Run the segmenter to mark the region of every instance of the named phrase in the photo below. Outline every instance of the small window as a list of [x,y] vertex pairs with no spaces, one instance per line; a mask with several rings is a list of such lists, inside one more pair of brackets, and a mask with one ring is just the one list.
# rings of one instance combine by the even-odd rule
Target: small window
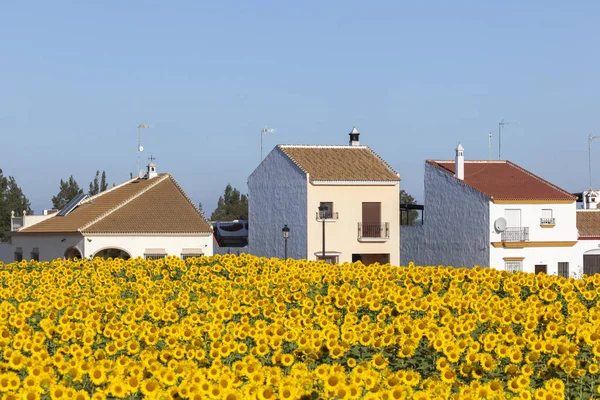
[[33,248],[32,252],[31,253],[31,260],[39,261],[39,248]]
[[562,277],[567,278],[569,277],[569,263],[567,262],[559,262],[558,265],[558,275]]
[[320,208],[325,207],[325,211],[320,211],[320,218],[323,219],[332,219],[333,217],[333,202],[320,202]]
[[181,259],[185,260],[189,258],[196,257],[200,257],[204,255],[205,254],[199,253],[195,253],[197,254],[181,254]]
[[19,262],[23,260],[23,252],[22,248],[18,247],[14,253],[14,260],[15,262]]
[[523,262],[521,261],[505,261],[505,270],[509,272],[522,272],[523,268]]
[[327,263],[332,264],[337,264],[338,262],[338,256],[336,255],[326,255],[325,257],[319,256],[317,256],[317,260],[323,260]]
[[149,248],[147,248],[144,253],[144,257],[146,260],[150,260],[163,259],[167,256],[165,249]]
[[542,225],[554,225],[553,210],[551,209],[542,209],[541,222]]

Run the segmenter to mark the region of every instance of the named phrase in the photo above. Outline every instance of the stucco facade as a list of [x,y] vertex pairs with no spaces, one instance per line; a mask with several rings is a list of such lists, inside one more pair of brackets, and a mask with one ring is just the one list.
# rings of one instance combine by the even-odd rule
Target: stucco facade
[[89,236],[85,237],[81,235],[29,235],[13,236],[8,249],[2,253],[3,257],[2,261],[6,263],[14,261],[14,252],[21,248],[24,259],[31,259],[31,253],[36,249],[40,261],[49,261],[59,258],[64,258],[67,251],[72,248],[77,249],[83,258],[93,257],[100,251],[107,249],[121,249],[131,257],[143,257],[147,249],[164,249],[166,254],[180,257],[185,249],[194,249],[201,250],[207,256],[213,255],[212,235],[203,237],[195,236]]
[[401,259],[401,265],[406,265],[411,261],[418,265],[447,265],[470,268],[476,265],[489,266],[489,208],[489,199],[484,195],[463,183],[452,176],[431,165],[426,163],[425,167],[424,200],[424,224],[422,228],[416,227],[403,227]]
[[288,241],[288,257],[299,259],[307,258],[307,178],[300,168],[296,165],[276,147],[263,161],[248,178],[248,208],[249,216],[248,245],[249,253],[259,256],[284,258],[284,242],[281,231],[285,224],[290,228],[290,235]]
[[[308,184],[308,191],[308,258],[314,260],[318,254],[322,254],[322,223],[317,220],[318,208],[321,202],[332,202],[334,212],[338,215],[337,219],[325,220],[326,255],[330,252],[338,254],[338,262],[352,262],[352,254],[366,255],[371,254],[389,254],[391,265],[399,265],[400,261],[399,249],[400,245],[399,196],[399,183],[386,185],[330,185]],[[381,202],[381,224],[389,223],[389,237],[371,241],[359,241],[358,236],[358,225],[362,220],[362,202]]]
[[[576,202],[567,204],[557,203],[527,204],[496,204],[490,201],[490,216],[489,227],[491,244],[490,253],[490,265],[498,269],[505,269],[506,261],[516,260],[521,262],[523,272],[535,272],[535,265],[545,265],[548,274],[558,274],[558,262],[564,262],[569,263],[570,274],[579,273],[583,261],[579,262],[575,246],[578,238],[576,223]],[[520,243],[510,241],[502,243],[502,232],[495,229],[494,222],[501,218],[507,219],[510,211],[518,211],[521,217],[520,228],[528,228],[528,241]],[[544,211],[549,209],[556,224],[541,224],[541,218],[549,211]]]

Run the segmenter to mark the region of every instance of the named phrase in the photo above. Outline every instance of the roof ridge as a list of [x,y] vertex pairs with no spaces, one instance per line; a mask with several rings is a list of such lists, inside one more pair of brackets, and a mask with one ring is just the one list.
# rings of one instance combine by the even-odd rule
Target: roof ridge
[[116,206],[102,214],[78,229],[79,233],[83,231],[105,218],[122,207],[140,196],[156,186],[170,176],[167,172],[165,175],[158,177],[156,182],[153,183],[147,187],[131,196]]
[[[287,152],[285,151],[285,147],[283,147],[287,145],[277,145],[277,148],[286,156],[302,171],[307,175],[310,176],[310,175],[307,170],[303,168],[301,164],[293,157]],[[292,146],[287,146],[290,147]]]
[[193,207],[199,214],[208,225],[210,227],[211,231],[213,230],[211,222],[206,217],[202,211],[199,208],[191,199],[183,189],[174,178],[174,177],[169,174],[171,180],[180,192]]
[[507,160],[507,164],[512,166],[518,169],[545,184],[571,197],[576,199],[577,197],[572,195],[570,192],[568,192],[554,184],[535,174],[527,170],[512,162]]
[[329,148],[352,149],[362,149],[369,148],[368,146],[364,145],[323,145],[303,144],[279,144],[278,147],[285,148]]
[[119,188],[140,178],[136,177],[125,181],[121,183],[120,184],[98,193],[90,197],[88,197],[79,203],[82,204],[93,203],[93,200],[101,196]]
[[367,149],[371,151],[373,155],[374,155],[393,173],[398,176],[398,177],[401,181],[399,173],[392,168],[381,156],[371,148],[369,146],[365,146]]

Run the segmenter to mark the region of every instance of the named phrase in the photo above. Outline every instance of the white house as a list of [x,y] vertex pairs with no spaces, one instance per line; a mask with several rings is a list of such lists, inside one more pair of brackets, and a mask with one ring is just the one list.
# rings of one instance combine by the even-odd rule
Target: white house
[[583,209],[578,209],[576,217],[577,221],[578,237],[578,242],[576,246],[576,252],[578,259],[578,263],[583,266],[583,274],[591,275],[600,273],[600,210],[597,206],[600,199],[600,194],[598,191],[590,190],[582,193]]
[[169,173],[158,174],[154,163],[149,163],[145,177],[132,179],[91,197],[80,195],[59,212],[33,218],[29,216],[13,216],[10,237],[10,259],[1,260],[7,262],[29,259],[44,261],[60,258],[114,257],[127,258],[140,256],[149,259],[160,258],[170,255],[184,257],[213,254],[212,231],[210,223]]
[[575,248],[578,238],[576,223],[576,197],[562,189],[509,161],[501,160],[464,161],[464,148],[459,145],[456,150],[455,160],[429,160],[425,161],[424,226],[402,227],[402,265],[412,261],[418,264],[433,265],[444,264],[458,267],[487,266],[511,271],[540,272],[570,276],[581,273],[581,264]]
[[[255,255],[284,258],[288,247],[287,257],[313,260],[320,259],[335,263],[361,261],[367,265],[375,262],[399,264],[400,237],[399,210],[399,175],[369,147],[360,144],[358,131],[354,128],[350,134],[349,145],[277,145],[248,178],[249,200],[249,252]],[[289,239],[283,239],[283,227],[289,228]]]

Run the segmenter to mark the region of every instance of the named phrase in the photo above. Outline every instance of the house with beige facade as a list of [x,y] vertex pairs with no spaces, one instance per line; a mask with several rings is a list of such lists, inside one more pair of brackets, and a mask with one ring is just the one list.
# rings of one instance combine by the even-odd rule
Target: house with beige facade
[[299,259],[317,260],[321,259],[336,263],[362,261],[365,265],[377,262],[398,265],[400,260],[399,174],[370,148],[359,143],[359,131],[352,129],[349,145],[277,145],[248,178],[249,200],[249,252],[253,255],[284,258],[286,244],[281,232],[285,225],[290,229],[287,241],[288,257]]
[[476,265],[510,271],[518,271],[553,274],[567,277],[582,274],[582,259],[576,247],[579,238],[576,217],[576,203],[577,197],[535,174],[507,160],[465,160],[463,147],[459,145],[456,150],[454,160],[426,160],[425,165],[424,202],[424,224],[420,226],[402,226],[402,264],[413,262],[418,265],[448,265],[471,268]]
[[30,259],[47,261],[59,258],[80,258],[99,257],[128,258],[143,257],[147,259],[163,258],[168,255],[187,257],[213,254],[213,240],[212,227],[207,219],[170,174],[157,172],[155,163],[151,162],[144,177],[131,179],[119,185],[93,196],[79,195],[61,211],[38,216],[12,215],[9,250],[2,253],[11,257],[1,261],[8,262]]

